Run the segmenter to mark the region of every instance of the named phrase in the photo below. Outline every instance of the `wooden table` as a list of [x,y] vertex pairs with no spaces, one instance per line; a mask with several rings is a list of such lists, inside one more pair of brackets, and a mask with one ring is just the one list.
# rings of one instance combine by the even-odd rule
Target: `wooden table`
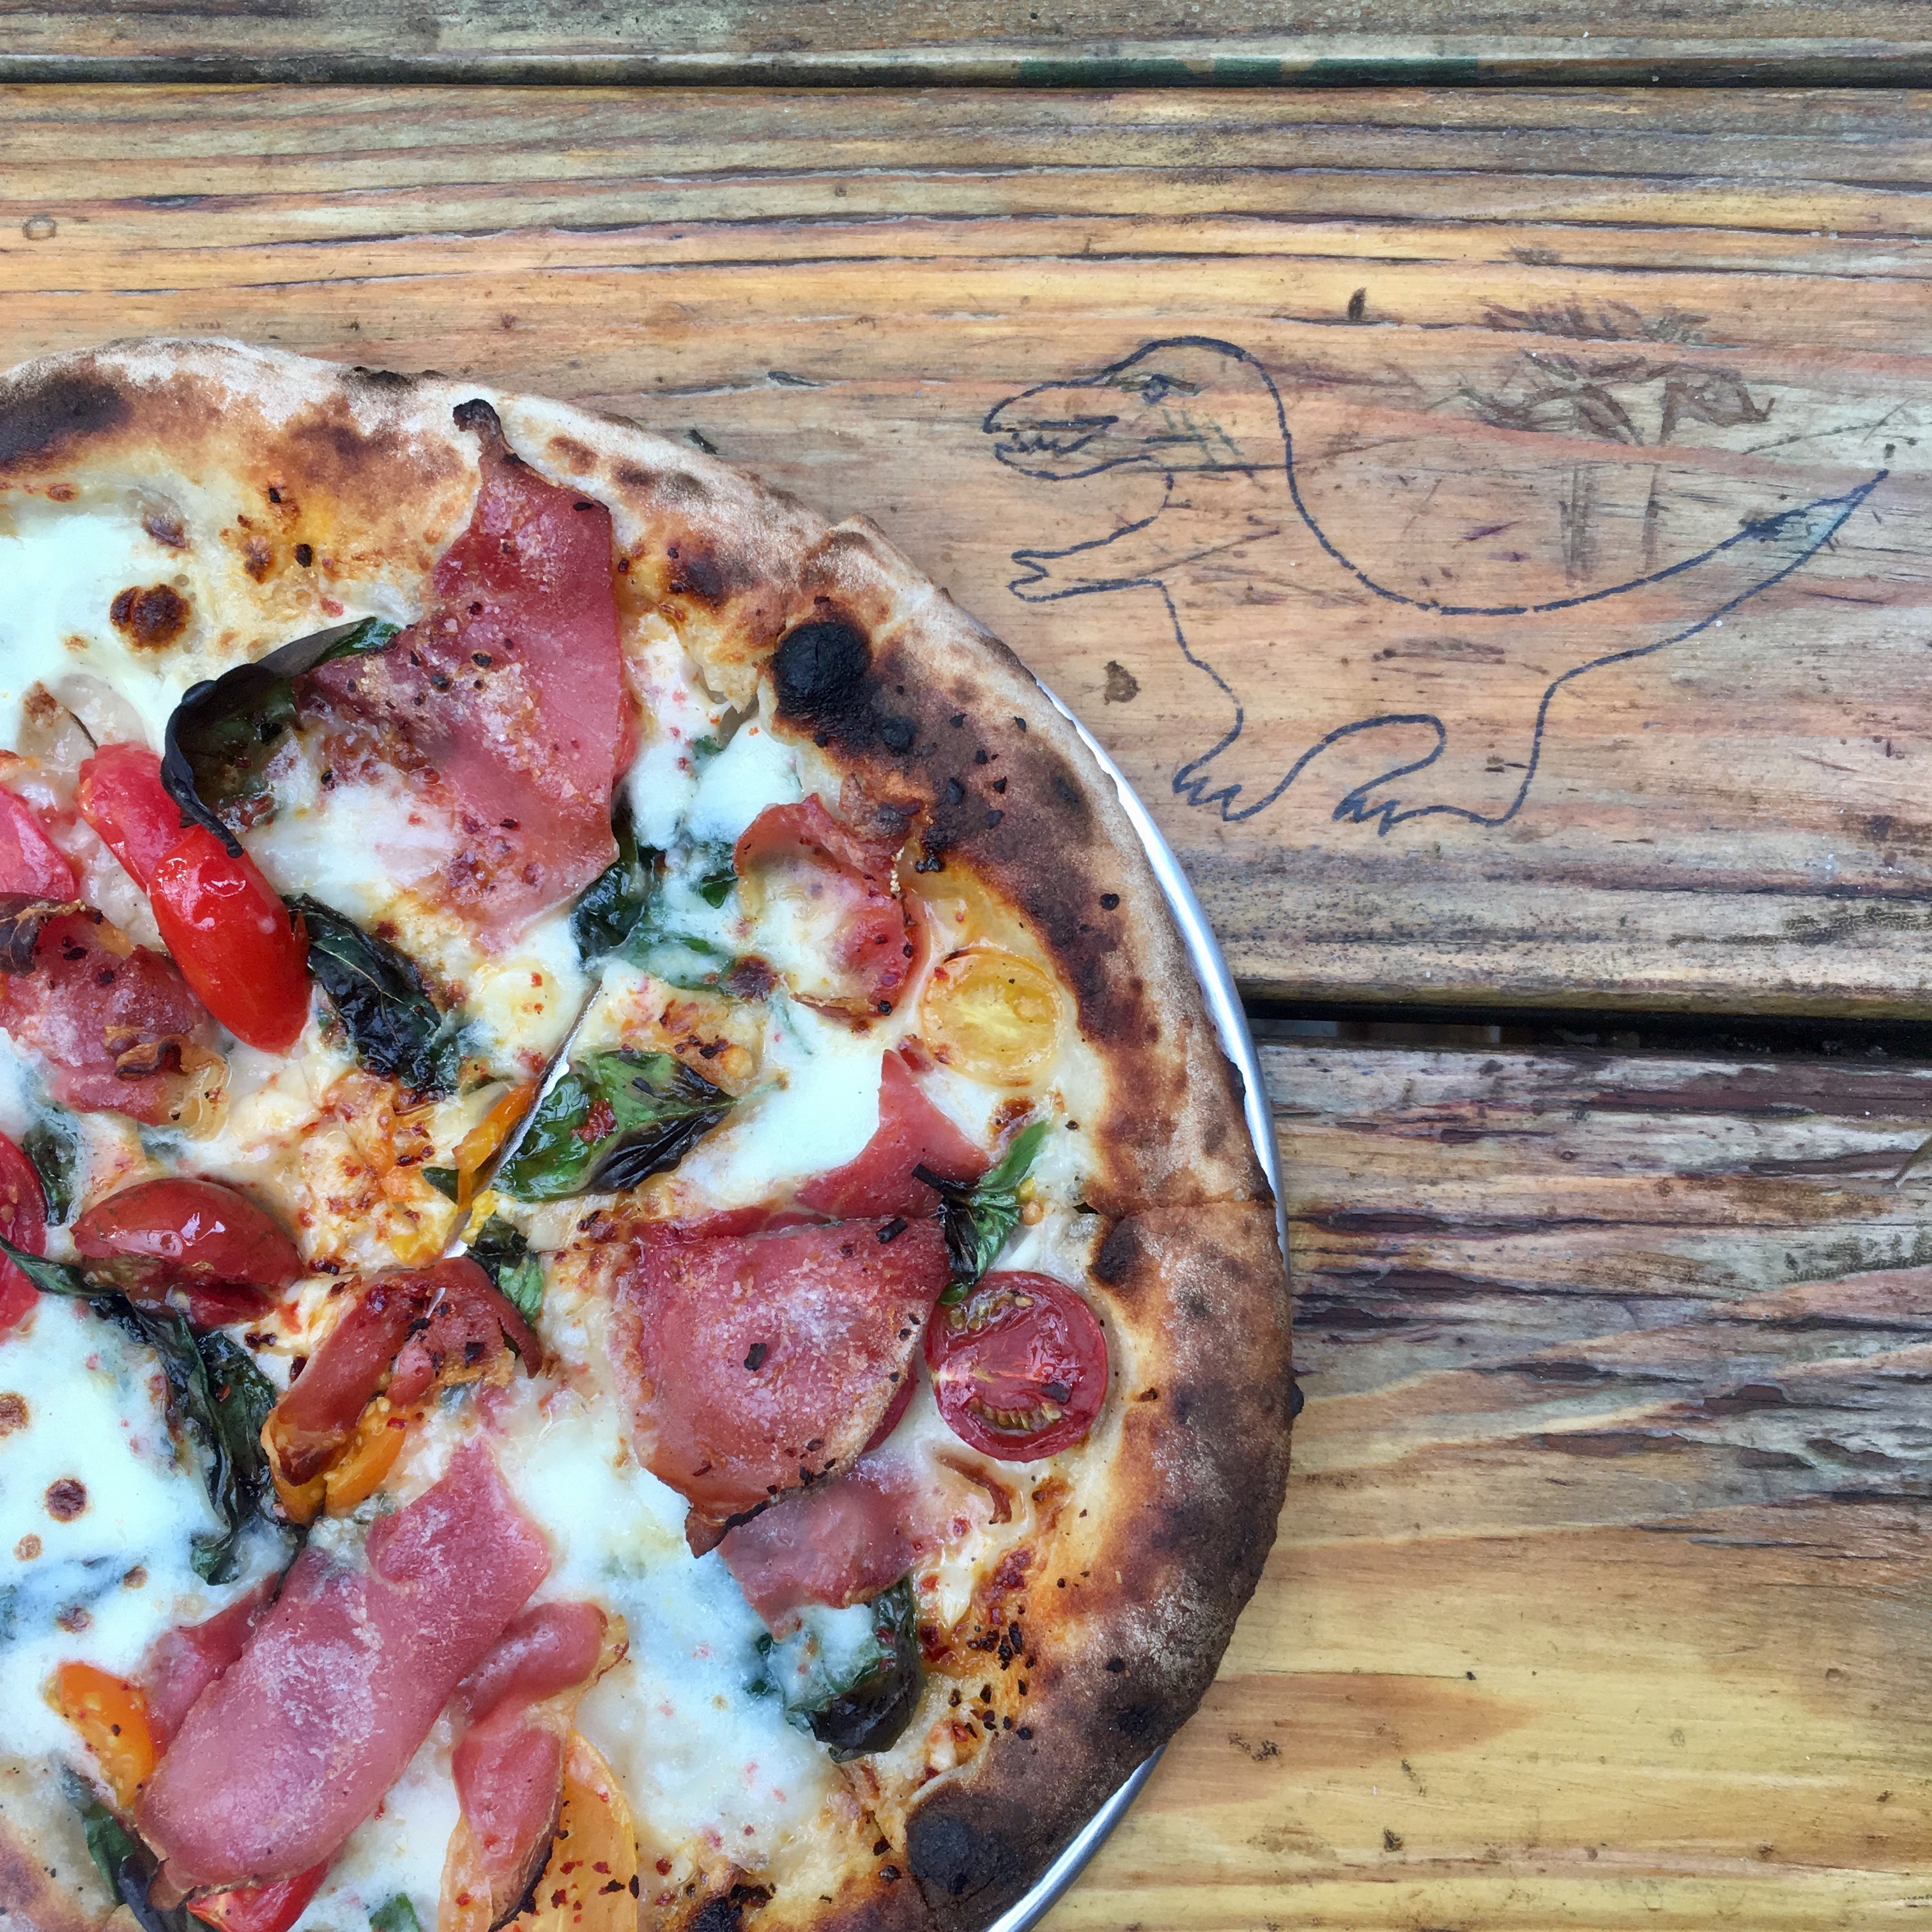
[[[1932,1128],[1932,1072],[1896,1057],[1932,998],[1932,144],[1925,100],[1865,84],[1932,76],[1922,7],[1648,3],[1213,9],[1099,4],[1035,13],[910,0],[881,9],[751,5],[366,16],[350,7],[1,15],[0,362],[114,334],[222,331],[336,357],[468,372],[579,398],[712,447],[835,511],[864,510],[1035,664],[1126,766],[1196,878],[1256,1012],[1288,1182],[1306,1410],[1280,1543],[1210,1700],[1053,1924],[1075,1928],[1804,1928],[1906,1925],[1932,1907],[1932,1171],[1898,1172]],[[1503,1046],[1312,1035],[1309,1016],[1374,1011],[1540,1022]],[[1558,1030],[1646,1024],[1674,1014],[1670,1053],[1563,1048]],[[1775,1018],[1864,1043],[1835,1059],[1762,1050]],[[1496,80],[1536,86],[1342,91],[1295,81]],[[1738,86],[1590,89],[1651,75]]]

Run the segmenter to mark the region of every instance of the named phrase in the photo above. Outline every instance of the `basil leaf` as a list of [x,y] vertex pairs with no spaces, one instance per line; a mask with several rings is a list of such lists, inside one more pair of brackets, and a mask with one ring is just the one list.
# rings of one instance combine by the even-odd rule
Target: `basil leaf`
[[710,908],[720,909],[738,880],[731,846],[721,845],[694,848],[693,860],[703,868],[693,879],[693,890]]
[[459,1198],[460,1181],[458,1171],[453,1168],[424,1165],[419,1170],[424,1179],[439,1192],[453,1201]]
[[718,1123],[736,1102],[730,1096],[668,1054],[622,1050],[589,1053],[574,1062],[540,1103],[514,1153],[497,1172],[493,1184],[501,1192],[520,1200],[559,1198],[591,1189],[616,1191],[635,1186],[651,1174],[674,1168],[698,1139]]
[[527,1322],[534,1324],[542,1312],[545,1285],[542,1261],[531,1252],[523,1234],[502,1216],[493,1214],[469,1244],[467,1252]]
[[572,913],[572,931],[580,959],[586,963],[612,952],[627,940],[644,916],[656,884],[657,851],[638,844],[628,794],[620,790],[614,813],[613,827],[619,857],[585,890]]
[[987,1272],[1019,1220],[1018,1189],[1030,1169],[1048,1130],[1048,1123],[1041,1120],[1031,1124],[1014,1138],[1000,1161],[976,1183],[964,1184],[944,1180],[921,1165],[913,1169],[916,1177],[940,1193],[942,1225],[952,1264],[952,1282],[942,1298],[952,1301]]
[[712,991],[737,963],[736,956],[711,942],[694,936],[670,933],[660,928],[649,914],[624,944],[621,957],[644,971],[673,986],[687,991]]
[[306,923],[310,940],[310,968],[351,1036],[359,1058],[374,1071],[392,1076],[419,1094],[438,1096],[454,1091],[462,1055],[456,1038],[429,995],[418,967],[398,949],[364,932],[344,915],[307,896],[296,895],[287,902]]
[[278,1399],[278,1393],[244,1347],[218,1330],[196,1337],[211,1400],[209,1415],[215,1446],[208,1483],[211,1499],[228,1527],[220,1538],[196,1539],[190,1562],[205,1580],[217,1583],[230,1580],[243,1528],[252,1516],[265,1513],[274,1490],[262,1439],[262,1430]]
[[68,1220],[74,1203],[75,1175],[79,1151],[77,1132],[71,1118],[64,1114],[44,1117],[25,1132],[20,1144],[40,1179],[49,1222],[58,1226]]
[[796,1631],[782,1640],[760,1640],[764,1675],[750,1688],[783,1699],[787,1721],[827,1745],[835,1762],[888,1749],[904,1732],[919,1701],[924,1680],[910,1578],[908,1576],[872,1602],[868,1624],[860,1642],[840,1644],[842,1614],[808,1607]]
[[104,1291],[91,1281],[83,1270],[75,1265],[53,1262],[24,1251],[3,1236],[0,1236],[0,1256],[14,1264],[39,1292],[68,1297],[86,1298],[100,1295]]
[[173,1432],[192,1442],[200,1452],[209,1502],[225,1526],[219,1534],[199,1533],[191,1544],[190,1564],[204,1580],[218,1584],[232,1578],[243,1529],[273,1491],[260,1431],[276,1400],[276,1392],[244,1348],[220,1332],[196,1336],[183,1317],[171,1310],[143,1309],[116,1296],[95,1300],[96,1312],[155,1350],[167,1382],[169,1421]]
[[166,722],[161,771],[162,783],[182,813],[183,824],[200,824],[220,836],[232,855],[242,849],[218,814],[220,808],[262,794],[263,767],[298,716],[292,679],[334,658],[382,650],[398,634],[398,626],[370,617],[309,634],[188,690]]
[[143,1932],[199,1932],[199,1924],[180,1908],[165,1911],[149,1904],[148,1891],[158,1869],[158,1862],[146,1846],[94,1793],[83,1780],[69,1771],[62,1778],[68,1800],[80,1812],[87,1850],[112,1897],[127,1906]]
[[419,1918],[409,1897],[398,1892],[370,1914],[370,1922],[373,1932],[422,1932]]

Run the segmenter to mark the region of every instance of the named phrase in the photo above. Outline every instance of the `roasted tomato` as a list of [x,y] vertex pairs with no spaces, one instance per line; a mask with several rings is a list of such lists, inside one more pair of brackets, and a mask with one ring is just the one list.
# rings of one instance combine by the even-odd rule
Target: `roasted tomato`
[[1082,1440],[1103,1404],[1109,1376],[1105,1334],[1087,1304],[1072,1288],[1044,1274],[1016,1271],[988,1274],[957,1305],[939,1307],[926,1334],[925,1351],[940,1412],[950,1426],[969,1446],[1003,1461],[1028,1462],[1046,1457]]
[[85,1260],[109,1264],[105,1270],[124,1285],[161,1288],[217,1283],[280,1291],[307,1272],[302,1256],[290,1237],[262,1210],[233,1187],[205,1180],[161,1178],[136,1182],[94,1204],[76,1219],[71,1232],[76,1252]]
[[196,826],[185,834],[157,863],[149,886],[150,902],[163,939],[187,980],[213,1016],[244,1043],[269,1052],[285,1052],[294,1044],[306,1023],[310,1005],[307,935],[250,858],[231,856],[213,832]]
[[158,1753],[146,1697],[141,1687],[84,1662],[70,1661],[58,1666],[52,1688],[52,1701],[94,1754],[120,1805],[131,1806],[154,1768]]
[[25,893],[35,898],[64,902],[74,898],[76,890],[76,875],[72,865],[52,843],[37,814],[22,798],[0,786],[0,892]]
[[[14,1246],[36,1256],[45,1252],[45,1198],[38,1174],[20,1147],[3,1133],[0,1133],[0,1230]],[[35,1305],[38,1293],[15,1264],[0,1259],[0,1334],[15,1327]]]
[[189,1898],[186,1907],[195,1917],[224,1932],[284,1932],[298,1920],[326,1876],[329,1866],[322,1864],[292,1877],[265,1885],[232,1888]]
[[142,890],[146,890],[160,860],[184,837],[182,813],[161,783],[160,758],[145,746],[120,742],[104,746],[80,767],[75,799],[82,815]]
[[1042,968],[1018,954],[996,946],[978,946],[952,954],[934,968],[922,998],[920,1036],[937,1058],[971,1078],[1012,1087],[1028,1086],[1046,1071],[1058,1052],[1061,1002],[1054,982]]

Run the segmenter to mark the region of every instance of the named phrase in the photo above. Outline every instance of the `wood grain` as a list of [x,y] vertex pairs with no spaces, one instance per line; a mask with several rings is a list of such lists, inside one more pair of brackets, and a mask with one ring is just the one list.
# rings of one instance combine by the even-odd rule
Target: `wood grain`
[[1117,1928],[1868,1928],[1907,1922],[1932,1891],[1932,1432],[1924,1394],[1932,1370],[1932,1174],[1890,1179],[1928,1131],[1932,1071],[1868,1065],[1274,1047],[1263,1054],[1288,1184],[1304,1411],[1280,1543],[1206,1706],[1176,1742],[1134,1811],[1052,1922],[1058,1932]]
[[370,8],[352,0],[283,0],[272,8],[230,0],[150,0],[132,8],[24,5],[0,4],[0,79],[532,82],[1250,86],[1281,83],[1460,83],[1530,78],[1622,83],[1667,80],[1831,84],[1883,78],[1919,85],[1932,75],[1932,45],[1922,10],[1905,0],[1744,0],[1744,3],[1521,0],[1410,0],[1370,10],[1312,0],[1218,0],[1211,9],[1169,0],[1060,0],[1034,8],[982,0],[673,0],[652,7],[595,0],[462,0],[457,5]]
[[575,398],[698,439],[832,511],[864,510],[1060,689],[1121,760],[1183,854],[1248,989],[1275,995],[1917,1013],[1932,994],[1928,556],[1932,551],[1932,366],[1926,343],[1932,149],[1922,98],[1876,94],[998,94],[221,89],[33,88],[0,92],[0,362],[122,333],[225,332],[331,356],[467,372]]

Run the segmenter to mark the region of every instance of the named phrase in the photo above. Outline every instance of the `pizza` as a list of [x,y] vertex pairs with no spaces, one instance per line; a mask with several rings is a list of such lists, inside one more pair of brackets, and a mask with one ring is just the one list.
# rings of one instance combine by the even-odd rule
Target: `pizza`
[[550,401],[212,342],[161,341],[49,358],[0,378],[0,1921],[51,1932],[132,1919],[148,1932],[490,1932],[986,1926],[1022,1895],[1094,1808],[1196,1706],[1269,1549],[1285,1486],[1289,1394],[1287,1291],[1272,1198],[1189,957],[1112,782],[1020,663],[861,520],[835,524],[694,448]]

